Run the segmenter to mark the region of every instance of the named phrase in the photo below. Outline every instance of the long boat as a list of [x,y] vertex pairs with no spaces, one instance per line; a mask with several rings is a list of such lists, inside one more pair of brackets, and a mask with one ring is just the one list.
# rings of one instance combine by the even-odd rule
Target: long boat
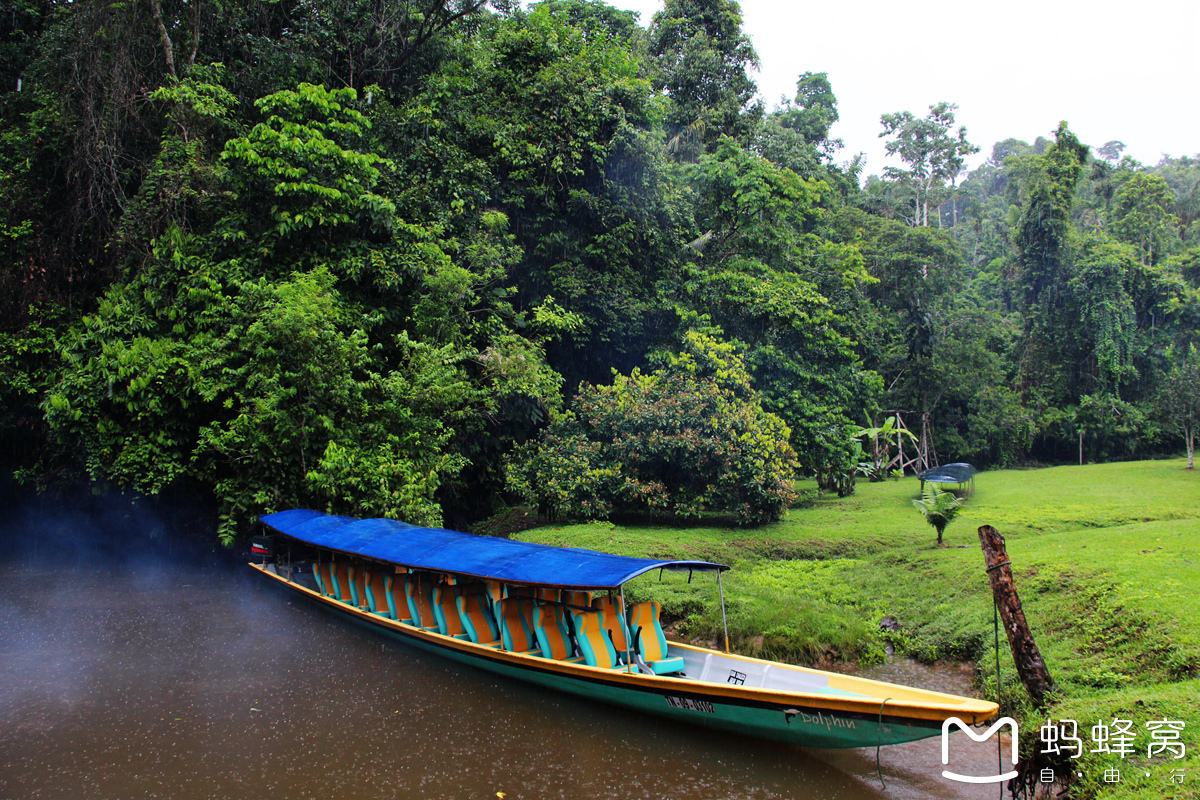
[[655,570],[716,573],[718,579],[727,566],[710,562],[636,558],[417,526],[390,519],[358,519],[297,508],[259,517],[271,534],[254,539],[252,567],[285,588],[416,647],[476,667],[557,690],[713,729],[818,748],[876,747],[940,735],[944,721],[953,717],[973,725],[997,715],[996,703],[775,662],[667,640],[660,625],[658,604],[650,600],[625,607],[624,583]]

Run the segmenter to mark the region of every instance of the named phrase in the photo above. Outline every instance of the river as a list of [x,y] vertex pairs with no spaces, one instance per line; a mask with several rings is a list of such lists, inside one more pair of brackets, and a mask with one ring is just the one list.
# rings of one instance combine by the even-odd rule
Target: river
[[[807,800],[878,798],[997,798],[998,787],[961,785],[943,779],[939,738],[882,749],[878,773],[875,750],[815,751],[718,734],[539,689],[409,649],[263,584],[248,568],[136,562],[52,567],[30,563],[0,564],[0,800],[59,798],[74,800],[309,798],[316,800],[392,798],[697,798],[803,798]],[[968,679],[959,670],[901,666],[903,681],[958,693],[969,692]],[[996,745],[976,745],[957,735],[953,763],[963,773],[995,774]]]

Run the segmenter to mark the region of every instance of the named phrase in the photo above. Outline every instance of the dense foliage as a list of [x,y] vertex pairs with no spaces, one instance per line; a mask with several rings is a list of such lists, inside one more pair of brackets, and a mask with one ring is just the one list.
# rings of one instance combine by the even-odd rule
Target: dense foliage
[[[1148,167],[1122,157],[1119,141],[1090,150],[1062,123],[1051,140],[999,142],[984,166],[964,175],[965,158],[976,151],[947,102],[882,117],[883,134],[907,167],[861,182],[859,159],[838,164],[837,101],[825,73],[798,75],[796,97],[769,113],[754,98],[755,55],[733,0],[671,0],[642,28],[634,15],[593,0],[546,0],[525,10],[502,0],[349,0],[92,2],[17,1],[0,22],[0,430],[5,468],[45,489],[83,478],[111,488],[211,497],[229,540],[257,513],[301,505],[463,526],[528,493],[554,513],[593,516],[632,508],[686,516],[718,510],[748,522],[778,517],[794,470],[850,492],[862,449],[853,434],[893,416],[910,453],[990,464],[1135,457],[1192,442],[1190,360],[1200,308],[1200,161],[1185,156]],[[888,474],[891,454],[871,452],[873,477]]]
[[570,411],[543,431],[540,436],[515,450],[509,475],[514,490],[536,504],[546,517],[606,518],[615,513],[640,513],[672,518],[699,518],[703,512],[730,512],[744,525],[778,520],[795,496],[791,484],[797,464],[789,443],[789,429],[778,416],[765,412],[743,361],[730,347],[701,334],[688,334],[682,354],[668,356],[669,364],[648,374],[616,375],[611,386],[582,385]]

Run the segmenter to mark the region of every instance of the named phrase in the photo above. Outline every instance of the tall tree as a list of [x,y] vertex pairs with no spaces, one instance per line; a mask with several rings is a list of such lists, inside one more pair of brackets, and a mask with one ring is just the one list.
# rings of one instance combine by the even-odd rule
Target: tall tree
[[830,138],[830,128],[839,118],[836,99],[826,73],[807,72],[799,76],[794,100],[784,99],[779,107],[766,116],[754,135],[753,150],[779,166],[788,168],[805,179],[824,179],[842,198],[858,193],[862,159],[861,155],[840,167],[833,164],[833,158],[843,145],[842,140]]
[[782,126],[800,133],[806,142],[818,148],[824,155],[828,155],[841,146],[842,141],[829,138],[830,127],[839,120],[837,101],[826,73],[805,72],[798,77],[794,103],[787,104],[780,112]]
[[1056,141],[1035,163],[1034,169],[1025,182],[1025,200],[1014,234],[1014,245],[1017,250],[1025,302],[1028,307],[1052,310],[1061,297],[1068,278],[1068,238],[1075,190],[1089,151],[1062,122],[1056,133]]
[[1126,148],[1126,144],[1118,140],[1111,140],[1097,148],[1096,152],[1103,160],[1113,165],[1117,164],[1121,160],[1121,156]]
[[1113,240],[1101,232],[1083,237],[1069,286],[1079,310],[1079,321],[1086,330],[1080,341],[1090,341],[1090,346],[1082,354],[1081,370],[1092,374],[1096,385],[1079,387],[1090,392],[1098,388],[1119,395],[1120,387],[1134,376],[1135,307],[1126,286],[1137,268],[1132,248]]
[[908,165],[908,169],[885,167],[884,174],[904,187],[910,195],[913,212],[910,222],[913,226],[928,226],[930,207],[937,209],[948,195],[946,183],[953,185],[965,167],[965,157],[979,151],[978,147],[967,141],[964,125],[953,131],[956,104],[943,102],[930,106],[930,112],[922,119],[917,118],[909,111],[881,115],[883,131],[879,136],[891,138],[884,147],[888,155],[897,155]]
[[1116,192],[1113,213],[1113,230],[1118,238],[1134,246],[1138,254],[1141,265],[1145,267],[1158,263],[1178,241],[1175,234],[1179,221],[1172,212],[1176,199],[1168,183],[1163,177],[1139,171]]
[[697,155],[696,144],[709,150],[723,134],[744,141],[762,115],[761,105],[752,103],[757,88],[747,71],[760,65],[749,37],[743,31],[740,5],[732,0],[666,0],[664,11],[654,14],[648,31],[649,53],[653,58],[652,69],[654,89],[667,93],[672,102],[666,120],[666,132],[684,152]]
[[1027,394],[1036,393],[1049,403],[1069,403],[1082,392],[1073,383],[1075,357],[1079,350],[1080,314],[1068,285],[1074,271],[1070,249],[1071,217],[1076,187],[1088,156],[1088,150],[1062,121],[1056,132],[1056,140],[1042,156],[1027,156],[1023,166],[1027,168],[1022,185],[1024,200],[1012,237],[1018,260],[1018,279],[1021,287],[1025,322],[1022,384]]
[[960,250],[948,232],[924,228],[911,228],[900,223],[848,209],[840,212],[833,222],[846,238],[855,237],[867,270],[875,282],[862,288],[871,306],[854,316],[854,337],[864,352],[865,364],[883,377],[887,390],[883,395],[884,409],[910,414],[907,424],[915,426],[916,419],[920,419],[919,451],[923,458],[931,453],[931,428],[936,409],[945,394],[971,377],[945,361],[943,346],[952,327],[966,323],[950,310],[955,287],[965,282],[964,266]]

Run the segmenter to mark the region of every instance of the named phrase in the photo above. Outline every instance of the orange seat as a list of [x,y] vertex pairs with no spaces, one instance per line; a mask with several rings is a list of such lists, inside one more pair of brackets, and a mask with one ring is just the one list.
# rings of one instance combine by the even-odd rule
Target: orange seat
[[351,595],[351,603],[358,608],[364,610],[369,610],[369,602],[366,587],[370,568],[365,562],[358,561],[350,563],[348,570],[349,574]]
[[394,618],[398,621],[410,625],[416,624],[412,618],[412,613],[407,600],[408,584],[410,577],[406,569],[398,567],[395,575],[389,576],[390,584],[387,589],[387,599]]
[[457,608],[457,598],[459,594],[459,586],[444,582],[433,586],[431,596],[431,604],[438,629],[442,634],[462,638],[469,638],[464,629]]
[[557,603],[540,603],[534,607],[533,614],[534,627],[543,658],[576,661],[582,661],[582,657],[576,658],[563,612],[564,607]]
[[463,587],[456,599],[456,606],[465,631],[470,641],[480,644],[497,647],[501,645],[498,626],[492,613],[486,588],[481,584]]
[[534,633],[531,614],[528,607],[529,599],[509,598],[500,601],[501,612],[499,621],[504,649],[516,652],[526,652],[540,651]]
[[601,614],[601,623],[604,629],[609,635],[614,647],[622,659],[631,645],[628,628],[626,624],[621,596],[603,596],[593,601],[593,605]]
[[592,603],[591,591],[570,591],[564,590],[561,594],[561,602],[569,605],[586,607],[590,607]]
[[367,570],[366,575],[366,594],[369,610],[373,613],[395,620],[395,614],[393,604],[388,597],[392,582],[392,576],[379,568],[375,567]]
[[335,596],[333,586],[331,566],[330,562],[325,562],[321,561],[314,564],[314,574],[318,587],[319,592],[325,596]]
[[405,585],[407,603],[413,620],[413,624],[427,630],[440,630],[431,603],[431,593],[425,577],[419,574],[410,574]]
[[503,583],[496,581],[487,581],[485,584],[485,598],[493,614],[494,618],[498,620],[501,616],[500,609],[500,601],[506,597],[506,588]]
[[348,562],[344,560],[333,562],[332,574],[333,578],[334,596],[340,601],[349,604],[353,604],[353,599],[351,587],[351,576]]

